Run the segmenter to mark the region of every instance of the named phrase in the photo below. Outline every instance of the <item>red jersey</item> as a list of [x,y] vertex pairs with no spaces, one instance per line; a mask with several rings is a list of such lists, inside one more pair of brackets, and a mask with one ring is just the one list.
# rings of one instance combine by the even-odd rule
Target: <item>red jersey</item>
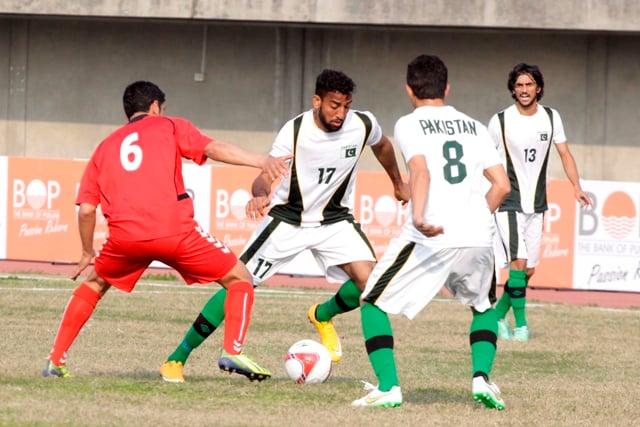
[[193,229],[195,225],[193,202],[186,192],[182,174],[182,158],[193,160],[196,164],[204,164],[207,159],[203,149],[212,139],[199,131],[191,122],[180,118],[157,116],[142,116],[115,131],[99,144],[92,156],[84,172],[75,204],[88,203],[95,206],[100,205],[108,222],[110,238],[122,240],[146,240],[175,235]]

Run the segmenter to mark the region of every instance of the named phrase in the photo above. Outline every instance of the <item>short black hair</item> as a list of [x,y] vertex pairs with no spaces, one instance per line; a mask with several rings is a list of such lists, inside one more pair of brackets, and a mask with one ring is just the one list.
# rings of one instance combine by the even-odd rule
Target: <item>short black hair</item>
[[418,56],[407,65],[406,82],[418,99],[444,99],[446,87],[448,82],[448,71],[446,66],[442,60],[437,56],[424,54]]
[[340,71],[328,69],[324,69],[316,78],[315,94],[321,97],[330,92],[338,92],[345,95],[352,95],[355,90],[356,86],[353,80],[344,73]]
[[165,94],[156,84],[146,81],[136,81],[136,82],[129,84],[126,88],[123,95],[123,105],[126,117],[129,119],[136,113],[141,112],[148,112],[150,107],[153,102],[157,101],[162,105],[165,101]]
[[532,77],[536,83],[540,90],[536,98],[538,102],[543,97],[544,91],[544,81],[542,73],[538,66],[525,63],[520,63],[515,65],[511,72],[509,73],[507,85],[510,93],[513,99],[517,100],[516,96],[513,92],[515,87],[515,83],[519,76],[524,75],[528,75]]

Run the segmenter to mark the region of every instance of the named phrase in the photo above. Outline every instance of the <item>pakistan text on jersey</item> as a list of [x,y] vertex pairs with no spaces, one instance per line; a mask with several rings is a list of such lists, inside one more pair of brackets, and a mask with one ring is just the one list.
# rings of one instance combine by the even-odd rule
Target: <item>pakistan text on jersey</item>
[[459,134],[463,133],[477,135],[476,130],[476,123],[472,121],[456,120],[419,120],[420,125],[425,135],[434,133],[450,135]]

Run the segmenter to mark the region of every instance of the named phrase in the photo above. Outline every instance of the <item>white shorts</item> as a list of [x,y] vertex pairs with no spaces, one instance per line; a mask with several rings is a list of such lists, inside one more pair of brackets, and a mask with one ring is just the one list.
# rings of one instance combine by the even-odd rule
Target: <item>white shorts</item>
[[533,268],[537,266],[539,262],[539,255],[541,246],[544,218],[544,213],[527,214],[519,212],[496,212],[495,214],[497,229],[497,236],[495,249],[496,257],[496,267],[502,269],[508,268],[511,261],[517,259],[527,259],[526,268]]
[[328,281],[336,283],[342,283],[349,280],[349,276],[338,266],[344,264],[357,261],[376,261],[375,253],[370,243],[357,222],[346,220],[331,224],[314,227],[301,227],[292,225],[267,215],[253,233],[239,258],[244,262],[252,275],[255,286],[267,280],[300,253],[309,249],[319,266],[323,270]]
[[472,307],[479,312],[483,312],[492,307],[488,297],[494,270],[494,255],[491,247],[454,248],[436,249],[400,238],[395,238],[390,241],[388,249],[376,265],[368,280],[362,296],[363,300],[374,304],[384,311],[391,314],[403,314],[411,320],[431,301],[444,285],[459,302]]

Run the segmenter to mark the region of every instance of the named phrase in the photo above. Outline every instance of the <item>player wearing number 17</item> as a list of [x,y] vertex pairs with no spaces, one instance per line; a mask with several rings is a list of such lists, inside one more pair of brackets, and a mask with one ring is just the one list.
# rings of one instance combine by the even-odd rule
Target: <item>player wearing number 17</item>
[[[392,144],[384,135],[372,112],[351,110],[351,105],[355,84],[351,78],[337,70],[325,69],[317,76],[311,109],[286,122],[277,135],[271,150],[273,156],[293,155],[289,177],[279,182],[272,195],[273,177],[261,172],[252,183],[252,197],[247,205],[247,213],[250,218],[262,220],[247,243],[240,257],[251,272],[256,286],[271,277],[303,251],[309,250],[330,282],[342,283],[335,295],[320,304],[314,304],[307,312],[307,316],[320,334],[322,343],[331,353],[334,363],[342,358],[341,342],[331,320],[334,316],[359,308],[359,295],[375,263],[375,255],[370,243],[353,216],[355,173],[361,153],[369,146],[393,183],[395,197],[402,202],[409,198],[408,185],[402,180]],[[226,291],[222,289],[206,303],[180,343],[160,369],[164,381],[184,382],[182,370],[191,352],[203,343],[224,320],[223,306]]]
[[[174,268],[188,284],[217,282],[229,292],[224,309],[226,318],[223,349],[219,364],[225,370],[238,373],[257,380],[268,378],[271,374],[242,353],[251,311],[254,293],[250,272],[225,245],[204,231],[195,220],[193,202],[186,191],[182,175],[182,158],[189,159],[201,165],[209,158],[222,162],[259,168],[274,179],[288,175],[287,156],[276,158],[258,154],[204,135],[188,120],[164,115],[165,94],[154,83],[139,81],[129,85],[124,91],[123,104],[128,123],[116,130],[97,146],[85,169],[77,195],[79,233],[82,245],[82,256],[71,278],[76,279],[95,257],[94,267],[84,282],[75,289],[67,304],[44,371],[43,376],[67,377],[71,376],[65,364],[67,351],[103,296],[113,286],[129,294],[152,261],[158,260]],[[109,236],[97,255],[93,249],[96,209],[99,204],[108,223]]]

